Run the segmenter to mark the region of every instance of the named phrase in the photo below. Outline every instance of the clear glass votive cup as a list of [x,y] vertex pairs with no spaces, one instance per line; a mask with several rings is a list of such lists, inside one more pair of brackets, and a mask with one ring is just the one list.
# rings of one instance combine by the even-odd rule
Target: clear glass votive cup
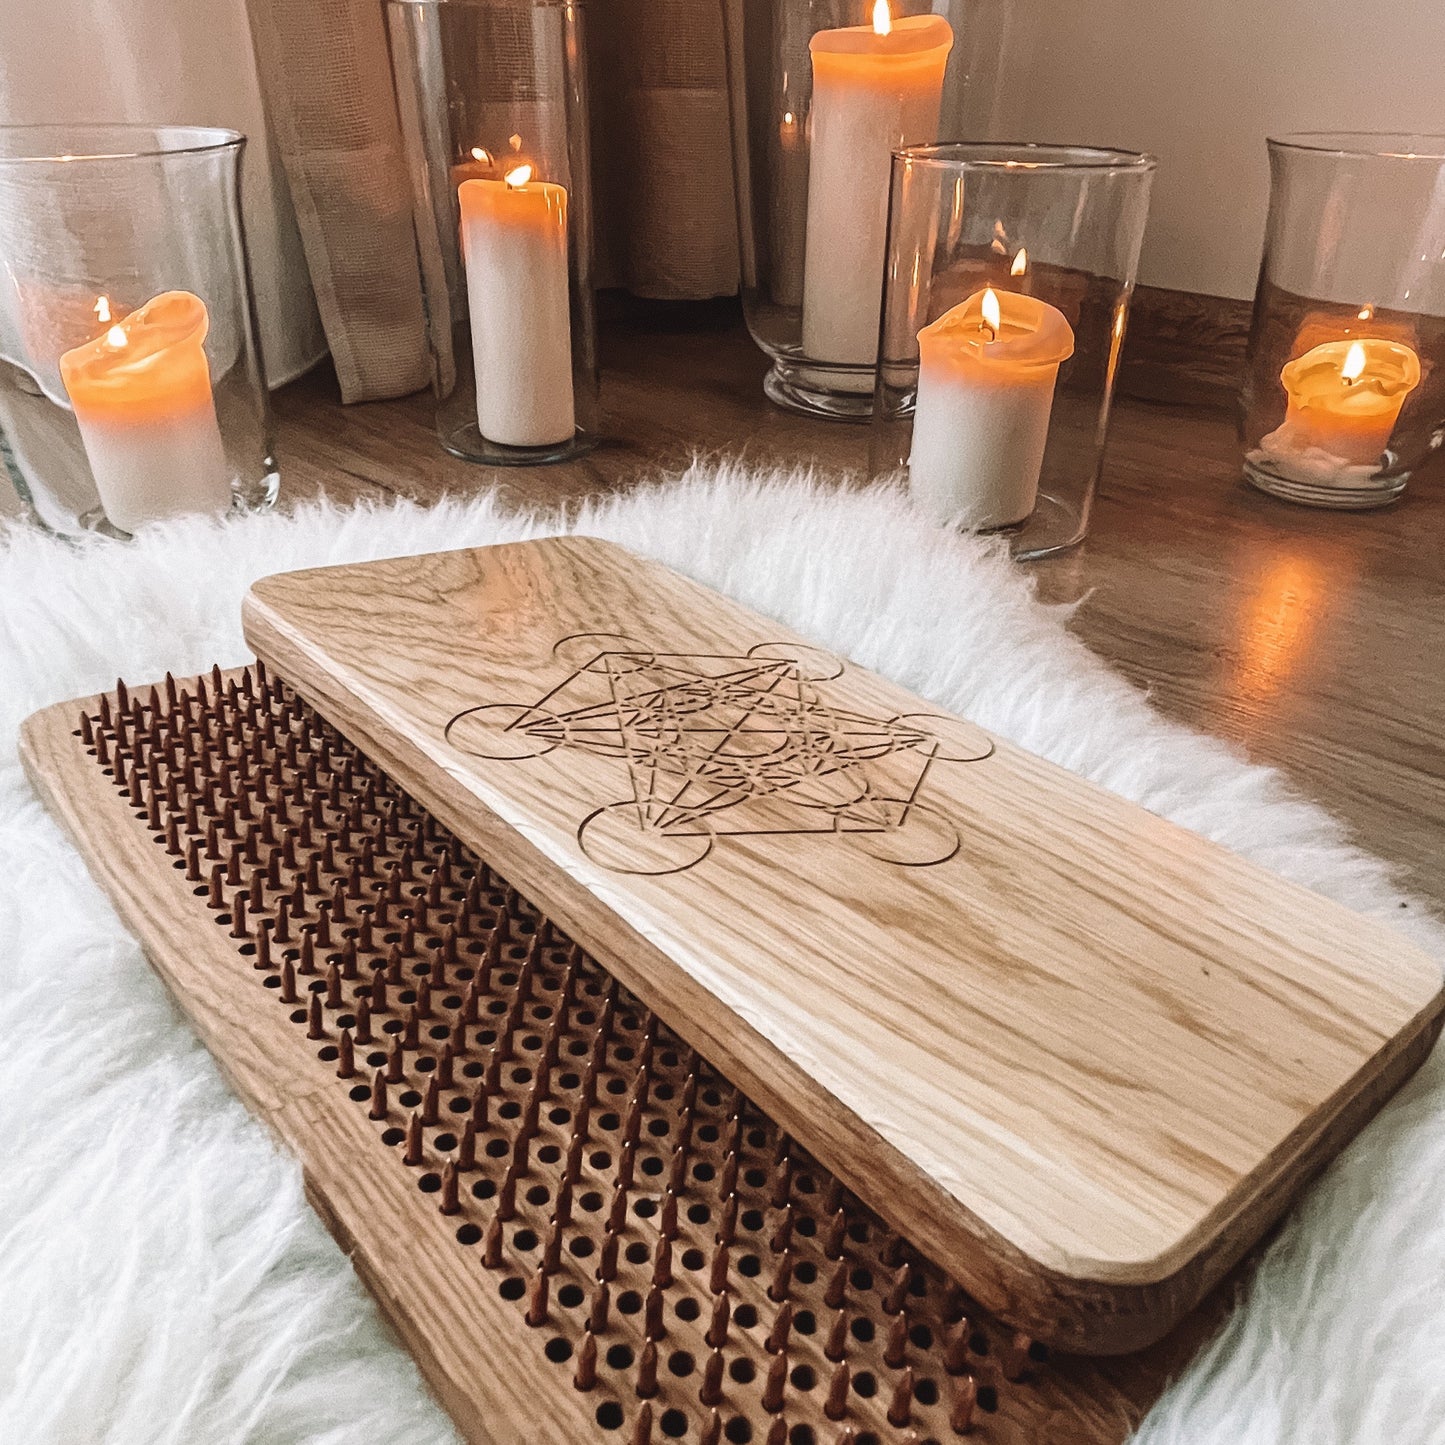
[[1297,503],[1341,510],[1363,510],[1391,503],[1402,494],[1413,472],[1445,436],[1445,135],[1314,133],[1269,138],[1270,204],[1239,413],[1244,477],[1257,489]]
[[598,439],[599,388],[593,272],[593,235],[583,7],[579,0],[388,0],[393,69],[413,190],[437,402],[437,432],[445,450],[466,459],[494,465],[531,465],[565,460],[591,449]]
[[871,412],[875,382],[891,155],[899,146],[964,132],[970,98],[988,87],[974,40],[985,7],[965,9],[963,0],[781,0],[769,5],[724,4],[732,105],[734,173],[739,217],[742,305],[751,336],[772,362],[763,387],[770,400],[793,411],[836,420],[865,420]]
[[1145,224],[1154,159],[1145,154],[1074,146],[958,143],[906,148],[893,157],[880,353],[869,466],[874,477],[906,476],[911,494],[943,524],[1008,533],[1014,556],[1033,559],[1073,546],[1085,536],[1102,463],[1114,382]]
[[59,125],[0,127],[0,461],[29,515],[59,533],[74,534],[93,527],[128,534],[146,522],[191,512],[223,513],[235,506],[262,507],[274,504],[279,485],[240,208],[240,159],[246,138],[234,131],[205,127]]

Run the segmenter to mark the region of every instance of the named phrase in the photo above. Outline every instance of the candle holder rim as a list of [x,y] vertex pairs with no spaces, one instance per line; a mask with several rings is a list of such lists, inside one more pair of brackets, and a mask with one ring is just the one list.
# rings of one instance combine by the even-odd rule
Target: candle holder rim
[[230,128],[186,125],[98,124],[47,123],[26,125],[0,125],[0,166],[36,164],[107,162],[223,152],[244,146],[246,134]]
[[404,10],[430,8],[445,8],[500,9],[513,8],[521,10],[562,9],[583,10],[587,9],[586,0],[386,0],[388,9]]
[[1349,157],[1412,161],[1445,162],[1445,134],[1425,132],[1355,131],[1315,131],[1266,136],[1266,146],[1272,150],[1300,151]]
[[940,141],[927,144],[903,146],[893,152],[895,157],[923,165],[954,166],[995,169],[1030,169],[1064,173],[1110,171],[1125,173],[1146,173],[1157,168],[1157,157],[1147,152],[1075,144],[1026,141]]

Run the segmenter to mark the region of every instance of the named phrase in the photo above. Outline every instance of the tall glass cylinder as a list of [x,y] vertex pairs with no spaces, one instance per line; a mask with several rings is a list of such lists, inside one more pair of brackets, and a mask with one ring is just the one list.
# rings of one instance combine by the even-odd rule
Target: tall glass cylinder
[[1307,505],[1354,511],[1383,505],[1400,497],[1413,470],[1445,439],[1445,136],[1321,133],[1268,140],[1271,186],[1268,223],[1253,316],[1240,418],[1246,480],[1262,491]]
[[31,515],[62,534],[96,526],[129,534],[144,523],[190,512],[224,513],[234,505],[263,506],[273,503],[279,486],[239,202],[239,160],[246,140],[234,131],[195,127],[45,126],[0,128],[0,463]]
[[870,466],[874,476],[907,475],[910,492],[942,522],[982,530],[1008,530],[1014,555],[1035,558],[1074,545],[1085,535],[1102,462],[1113,388],[1145,224],[1154,159],[1137,153],[1080,147],[978,143],[908,147],[893,158],[882,326]]
[[764,385],[768,398],[790,409],[833,419],[866,419],[871,409],[876,367],[891,153],[901,145],[967,133],[971,116],[985,122],[993,70],[976,45],[993,0],[965,9],[963,0],[780,0],[767,6],[724,0],[733,108],[733,144],[741,249],[743,307],[751,335],[773,362]]
[[388,7],[396,85],[415,198],[420,259],[428,309],[440,441],[452,454],[495,465],[524,465],[563,460],[590,448],[597,439],[599,407],[583,8],[579,0],[391,0]]

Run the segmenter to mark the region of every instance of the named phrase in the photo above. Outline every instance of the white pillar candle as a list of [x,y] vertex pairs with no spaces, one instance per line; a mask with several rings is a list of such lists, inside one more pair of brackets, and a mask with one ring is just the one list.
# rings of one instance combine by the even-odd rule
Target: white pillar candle
[[112,524],[130,533],[147,522],[192,512],[222,513],[232,504],[230,477],[216,415],[204,342],[210,321],[203,301],[187,291],[165,292],[111,326],[101,336],[61,355],[60,369],[105,514]]
[[984,288],[919,332],[920,368],[909,463],[909,491],[939,519],[979,530],[1023,522],[1034,510],[1058,368],[1073,352],[1074,334],[1062,312],[1037,298]]
[[523,447],[549,446],[571,439],[575,430],[567,253],[567,191],[562,185],[532,181],[530,165],[510,170],[504,180],[467,179],[459,187],[461,230],[475,367],[479,431],[484,439],[501,445]]
[[946,62],[953,43],[953,30],[944,18],[927,14],[890,21],[886,0],[878,0],[873,25],[822,30],[810,39],[813,80],[801,348],[809,360],[871,367],[876,363],[892,151],[903,145],[935,141]]

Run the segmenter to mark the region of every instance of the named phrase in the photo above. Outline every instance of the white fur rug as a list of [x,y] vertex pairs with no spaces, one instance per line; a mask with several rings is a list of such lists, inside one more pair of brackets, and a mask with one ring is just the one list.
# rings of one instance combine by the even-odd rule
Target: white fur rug
[[[208,1445],[223,1442],[407,1445],[455,1438],[302,1197],[299,1176],[230,1093],[20,774],[15,729],[29,710],[108,686],[244,660],[238,604],[249,581],[274,570],[522,537],[557,527],[507,514],[485,496],[469,503],[342,513],[318,507],[221,526],[197,520],[160,528],[128,547],[97,540],[75,549],[22,529],[0,532],[0,1133],[0,1440],[9,1445]],[[1391,920],[1445,960],[1445,932],[1393,888],[1385,866],[1355,850],[1331,819],[1222,745],[1165,722],[1032,599],[1027,579],[979,541],[940,534],[892,494],[836,493],[797,479],[760,479],[724,469],[589,508],[569,524],[670,562],[934,700],[1349,905]],[[1138,1438],[1149,1445],[1421,1445],[1445,1438],[1445,1080],[1438,1054],[1292,1215],[1231,1325],[1153,1413]]]

